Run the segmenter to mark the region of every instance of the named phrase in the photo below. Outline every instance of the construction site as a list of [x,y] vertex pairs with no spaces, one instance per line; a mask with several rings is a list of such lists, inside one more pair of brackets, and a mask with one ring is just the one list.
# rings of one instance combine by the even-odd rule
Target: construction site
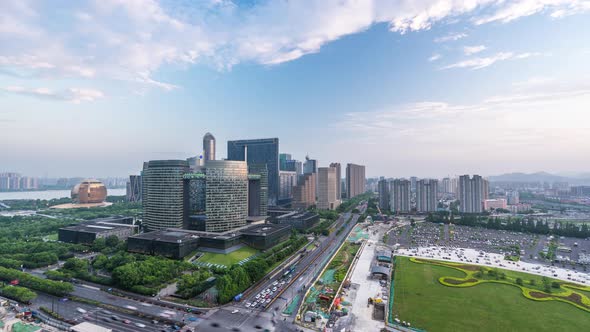
[[[385,307],[387,296],[383,297],[383,287],[386,287],[389,274],[390,255],[391,251],[384,247],[379,246],[380,250],[376,250],[377,245],[385,230],[389,229],[389,225],[375,224],[369,221],[356,226],[346,240],[327,264],[324,269],[305,295],[304,300],[298,311],[298,323],[308,328],[316,329],[329,328],[348,329],[356,321],[368,319],[376,323],[367,325],[357,324],[364,327],[373,325],[382,327],[385,314]],[[375,315],[377,321],[372,320]],[[375,307],[377,314],[373,313]],[[378,256],[381,261],[377,261]]]

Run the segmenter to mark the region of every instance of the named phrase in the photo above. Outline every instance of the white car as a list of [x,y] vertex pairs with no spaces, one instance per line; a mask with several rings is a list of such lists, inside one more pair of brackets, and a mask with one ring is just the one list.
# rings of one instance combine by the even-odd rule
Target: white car
[[254,297],[257,299],[259,299],[261,296],[261,294],[258,294]]
[[84,309],[77,307],[79,308],[76,308],[77,311],[84,314],[85,313],[86,313],[88,312]]
[[136,325],[136,326],[140,328],[142,328],[146,327],[146,325],[138,322],[134,324]]
[[230,313],[234,314],[239,312],[239,310],[237,309],[234,310]]
[[252,305],[250,304],[252,303],[248,302],[244,305],[248,308]]

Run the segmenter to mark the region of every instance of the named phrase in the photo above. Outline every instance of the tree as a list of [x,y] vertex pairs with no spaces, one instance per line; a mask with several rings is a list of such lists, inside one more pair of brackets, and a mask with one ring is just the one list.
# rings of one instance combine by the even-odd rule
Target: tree
[[119,240],[117,236],[113,235],[106,237],[105,243],[106,247],[110,248],[114,248],[118,246],[119,242]]
[[535,279],[531,279],[529,282],[530,285],[535,286],[536,284],[536,280]]
[[551,287],[557,289],[561,288],[560,287],[560,283],[556,281],[554,281],[551,283]]
[[519,277],[519,278],[516,279],[516,282],[517,284],[522,286],[523,284],[523,279]]
[[63,268],[71,271],[75,274],[81,273],[88,272],[88,263],[89,262],[84,259],[74,258],[69,258],[64,264]]

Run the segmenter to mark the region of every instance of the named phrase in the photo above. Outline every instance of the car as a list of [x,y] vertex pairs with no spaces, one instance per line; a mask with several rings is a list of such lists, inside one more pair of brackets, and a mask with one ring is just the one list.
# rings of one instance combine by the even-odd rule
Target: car
[[119,319],[119,317],[115,315],[112,315],[110,318],[114,321],[118,321]]
[[234,310],[230,313],[234,314],[239,312],[239,310],[237,309]]
[[250,301],[249,303],[248,301],[245,305],[245,307],[249,308],[251,305]]
[[122,321],[124,322],[122,323],[126,324],[130,324],[132,322],[130,320],[126,319]]
[[145,324],[139,323],[135,323],[135,326],[143,328],[145,327]]
[[267,299],[266,302],[267,304],[271,302],[271,299]]
[[87,312],[86,310],[79,307],[75,309],[77,310],[77,311],[84,314],[84,313],[88,313]]
[[152,324],[155,324],[153,325],[160,323],[156,320],[152,320],[152,322],[151,320]]
[[258,299],[262,296],[259,294],[258,294],[254,297],[257,299]]

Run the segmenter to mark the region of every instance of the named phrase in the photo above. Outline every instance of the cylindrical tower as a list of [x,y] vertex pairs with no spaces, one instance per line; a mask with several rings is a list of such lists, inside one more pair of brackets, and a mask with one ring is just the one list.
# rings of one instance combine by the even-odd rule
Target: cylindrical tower
[[215,160],[215,137],[210,133],[206,133],[203,138],[203,159],[206,161],[211,160]]

